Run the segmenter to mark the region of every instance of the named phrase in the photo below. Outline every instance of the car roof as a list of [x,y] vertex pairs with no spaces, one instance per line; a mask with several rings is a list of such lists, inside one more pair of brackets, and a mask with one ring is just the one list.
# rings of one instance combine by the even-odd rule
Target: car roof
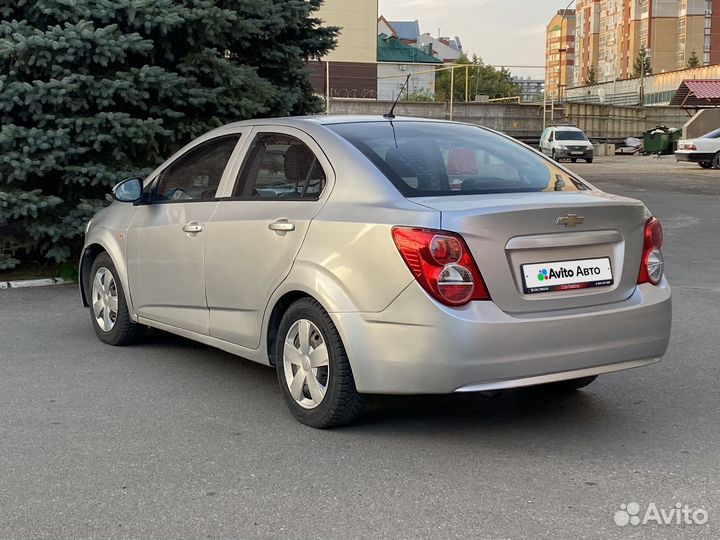
[[553,126],[554,129],[560,131],[582,131],[582,130],[574,126]]
[[[231,128],[252,125],[250,126],[271,125],[301,127],[304,125],[328,125],[352,123],[387,122],[391,120],[380,115],[321,115],[297,116],[253,119],[230,123],[225,125],[224,128]],[[405,117],[397,116],[392,119],[393,122],[405,122],[410,121],[415,122],[438,123],[455,123],[440,119],[431,119],[412,117]]]

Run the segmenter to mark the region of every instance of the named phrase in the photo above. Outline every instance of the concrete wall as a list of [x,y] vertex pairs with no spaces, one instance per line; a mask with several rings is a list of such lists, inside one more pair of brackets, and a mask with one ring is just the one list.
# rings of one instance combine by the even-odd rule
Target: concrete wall
[[[567,103],[564,107],[565,118],[560,117],[563,111],[556,111],[557,122],[570,121],[585,131],[592,140],[605,142],[619,142],[630,136],[639,136],[643,132],[659,125],[682,128],[688,117],[684,110],[676,107],[623,107],[577,103]],[[537,144],[543,128],[543,106],[519,104],[469,103],[454,103],[452,120],[486,126],[532,144]],[[330,114],[379,115],[387,113],[392,105],[392,101],[333,99],[330,103]],[[396,116],[405,116],[438,119],[450,119],[450,104],[441,102],[399,102],[395,110]]]
[[683,139],[696,138],[708,133],[716,129],[720,128],[720,108],[700,109],[696,114],[685,123],[682,128],[682,135]]
[[[456,121],[465,122],[481,125],[507,133],[519,139],[533,141],[538,140],[543,128],[543,114],[541,106],[516,104],[466,103],[454,103],[452,119]],[[382,115],[388,112],[392,105],[392,101],[359,100],[345,99],[333,99],[330,104],[330,114],[372,115]],[[449,103],[441,102],[399,102],[395,109],[395,115],[436,119],[450,119]]]
[[565,108],[565,118],[585,131],[589,138],[597,140],[621,141],[629,136],[640,136],[643,132],[660,125],[670,127],[681,128],[687,120],[688,116],[683,109],[676,107],[625,107],[605,105],[578,103],[566,103]]

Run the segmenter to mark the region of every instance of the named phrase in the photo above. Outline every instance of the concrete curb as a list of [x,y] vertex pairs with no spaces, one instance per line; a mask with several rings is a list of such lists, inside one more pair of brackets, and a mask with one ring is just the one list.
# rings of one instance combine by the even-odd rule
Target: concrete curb
[[59,285],[68,284],[74,282],[59,278],[42,278],[38,279],[5,281],[0,281],[0,289],[21,288],[37,287]]

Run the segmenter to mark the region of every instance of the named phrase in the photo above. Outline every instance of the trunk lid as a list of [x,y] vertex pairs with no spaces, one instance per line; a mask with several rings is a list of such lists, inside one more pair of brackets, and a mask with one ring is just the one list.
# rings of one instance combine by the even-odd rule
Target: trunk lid
[[[635,289],[641,260],[644,226],[651,214],[640,201],[595,191],[582,192],[522,193],[411,198],[415,202],[441,212],[441,229],[460,233],[467,243],[485,281],[492,299],[499,308],[509,313],[527,313],[586,307],[620,301],[629,297]],[[613,280],[611,285],[558,291],[529,293],[525,290],[522,265],[581,260],[586,259],[609,259]],[[564,225],[557,220],[572,214],[585,218],[583,223]]]

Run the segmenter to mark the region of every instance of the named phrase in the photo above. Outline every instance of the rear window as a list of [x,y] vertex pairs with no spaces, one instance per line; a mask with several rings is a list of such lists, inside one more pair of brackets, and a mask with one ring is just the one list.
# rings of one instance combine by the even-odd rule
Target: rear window
[[360,150],[395,186],[405,197],[522,192],[557,191],[575,191],[589,188],[549,161],[517,143],[483,128],[460,124],[402,121],[337,124],[327,126]]
[[555,135],[555,140],[565,140],[586,141],[587,139],[584,133],[580,131],[568,130],[556,130]]

